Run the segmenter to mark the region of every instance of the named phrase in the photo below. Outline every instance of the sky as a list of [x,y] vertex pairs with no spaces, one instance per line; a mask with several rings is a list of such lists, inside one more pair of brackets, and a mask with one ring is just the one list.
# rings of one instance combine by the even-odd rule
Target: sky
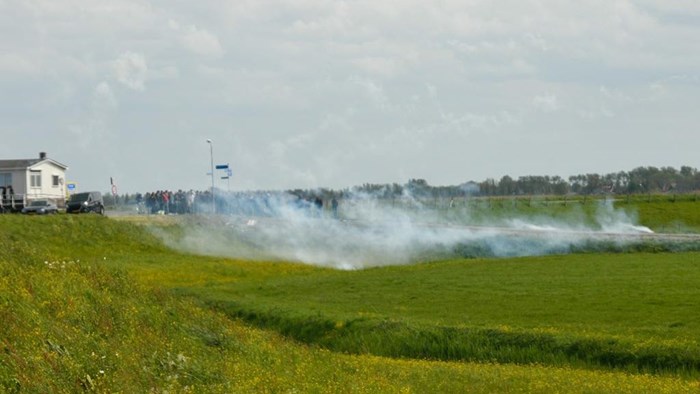
[[211,151],[215,164],[229,164],[234,175],[228,181],[216,170],[216,187],[234,190],[274,190],[317,187],[342,188],[365,183],[404,183],[413,178],[424,178],[430,185],[454,185],[473,180],[509,176],[609,173],[643,166],[700,167],[700,2],[693,0],[588,0],[572,2],[549,0],[470,0],[238,1],[126,0],[0,0],[0,159],[37,158],[40,151],[69,167],[66,178],[83,190],[108,191],[111,176],[123,193],[186,189],[203,190],[210,186]]

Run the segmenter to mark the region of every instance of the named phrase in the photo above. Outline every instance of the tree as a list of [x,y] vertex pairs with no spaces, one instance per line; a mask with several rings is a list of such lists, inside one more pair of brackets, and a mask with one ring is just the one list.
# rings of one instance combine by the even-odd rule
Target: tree
[[514,195],[517,191],[517,185],[515,181],[508,175],[504,175],[498,183],[498,193],[502,195]]

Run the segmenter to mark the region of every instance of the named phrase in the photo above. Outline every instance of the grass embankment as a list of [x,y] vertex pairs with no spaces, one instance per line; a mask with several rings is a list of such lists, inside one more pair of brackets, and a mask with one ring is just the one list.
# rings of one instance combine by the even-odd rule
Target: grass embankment
[[680,200],[675,202],[659,201],[645,202],[641,201],[634,204],[627,204],[623,203],[619,205],[627,209],[631,209],[637,213],[640,221],[657,232],[679,233],[684,232],[691,232],[696,233],[700,232],[700,201],[690,200]]
[[[422,201],[420,212],[430,212],[426,216],[448,222],[475,224],[502,224],[514,218],[545,222],[549,220],[562,224],[573,223],[591,228],[600,227],[600,219],[610,215],[610,208],[615,207],[615,217],[628,219],[648,227],[657,232],[675,233],[684,232],[700,232],[700,197],[693,195],[647,195],[617,196],[613,199],[597,196],[543,196],[521,197],[484,197],[453,200],[451,207],[449,199],[438,199]],[[387,201],[385,205],[408,208],[410,212],[412,206],[404,203]],[[617,215],[624,213],[622,217]]]
[[[279,319],[316,329],[312,320],[331,321],[335,331],[353,325],[350,321],[335,319],[355,313],[340,306],[328,309],[326,303],[315,300],[321,307],[316,309],[292,302],[285,305],[273,293],[297,295],[320,285],[313,298],[327,297],[333,287],[341,300],[348,294],[359,294],[354,303],[364,309],[371,307],[363,299],[370,287],[377,294],[405,293],[410,283],[375,289],[404,276],[399,268],[366,271],[367,278],[348,276],[343,279],[343,273],[284,263],[258,263],[195,257],[166,250],[141,228],[100,217],[59,215],[55,217],[0,216],[0,343],[0,392],[73,392],[83,390],[135,392],[149,391],[242,392],[276,391],[357,392],[554,392],[696,392],[700,387],[699,382],[676,378],[579,369],[537,365],[527,366],[397,360],[367,356],[347,356],[294,344],[275,334],[255,329],[162,290],[175,286],[193,293],[209,288],[218,293],[224,284],[251,292],[248,298],[240,296],[245,308],[238,311],[255,309],[266,313],[278,308]],[[426,336],[416,329],[436,327],[428,312],[422,317],[412,309],[391,311],[386,307],[370,310],[368,320],[392,325],[396,313],[410,317],[404,323],[413,334],[425,340]],[[284,280],[302,281],[284,290]],[[444,286],[433,284],[436,298]],[[217,301],[202,291],[201,300]],[[228,294],[226,301],[234,301],[240,295]],[[419,271],[439,264],[412,267]],[[362,281],[358,290],[347,287]],[[416,279],[426,274],[405,274]],[[452,324],[437,318],[434,323]]]

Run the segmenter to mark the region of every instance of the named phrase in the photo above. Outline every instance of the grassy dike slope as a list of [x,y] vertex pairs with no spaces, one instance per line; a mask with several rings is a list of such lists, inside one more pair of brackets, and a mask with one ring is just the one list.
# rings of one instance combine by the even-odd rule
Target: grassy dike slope
[[700,388],[697,381],[667,377],[533,365],[527,366],[399,360],[370,356],[348,356],[293,343],[276,334],[256,329],[168,292],[168,286],[185,284],[205,286],[209,283],[234,283],[248,279],[315,271],[309,267],[281,264],[262,264],[188,256],[166,250],[139,227],[99,217],[58,215],[53,217],[0,216],[0,392],[212,392],[635,392],[697,392]]

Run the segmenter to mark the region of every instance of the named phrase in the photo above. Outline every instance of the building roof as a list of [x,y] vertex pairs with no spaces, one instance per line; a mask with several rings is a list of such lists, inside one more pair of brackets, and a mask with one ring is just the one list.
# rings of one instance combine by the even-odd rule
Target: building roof
[[24,159],[4,160],[0,160],[0,170],[20,169],[24,169],[46,161],[50,162],[59,167],[63,168],[64,170],[68,168],[67,166],[63,164],[49,158],[42,159],[36,158],[38,159]]

